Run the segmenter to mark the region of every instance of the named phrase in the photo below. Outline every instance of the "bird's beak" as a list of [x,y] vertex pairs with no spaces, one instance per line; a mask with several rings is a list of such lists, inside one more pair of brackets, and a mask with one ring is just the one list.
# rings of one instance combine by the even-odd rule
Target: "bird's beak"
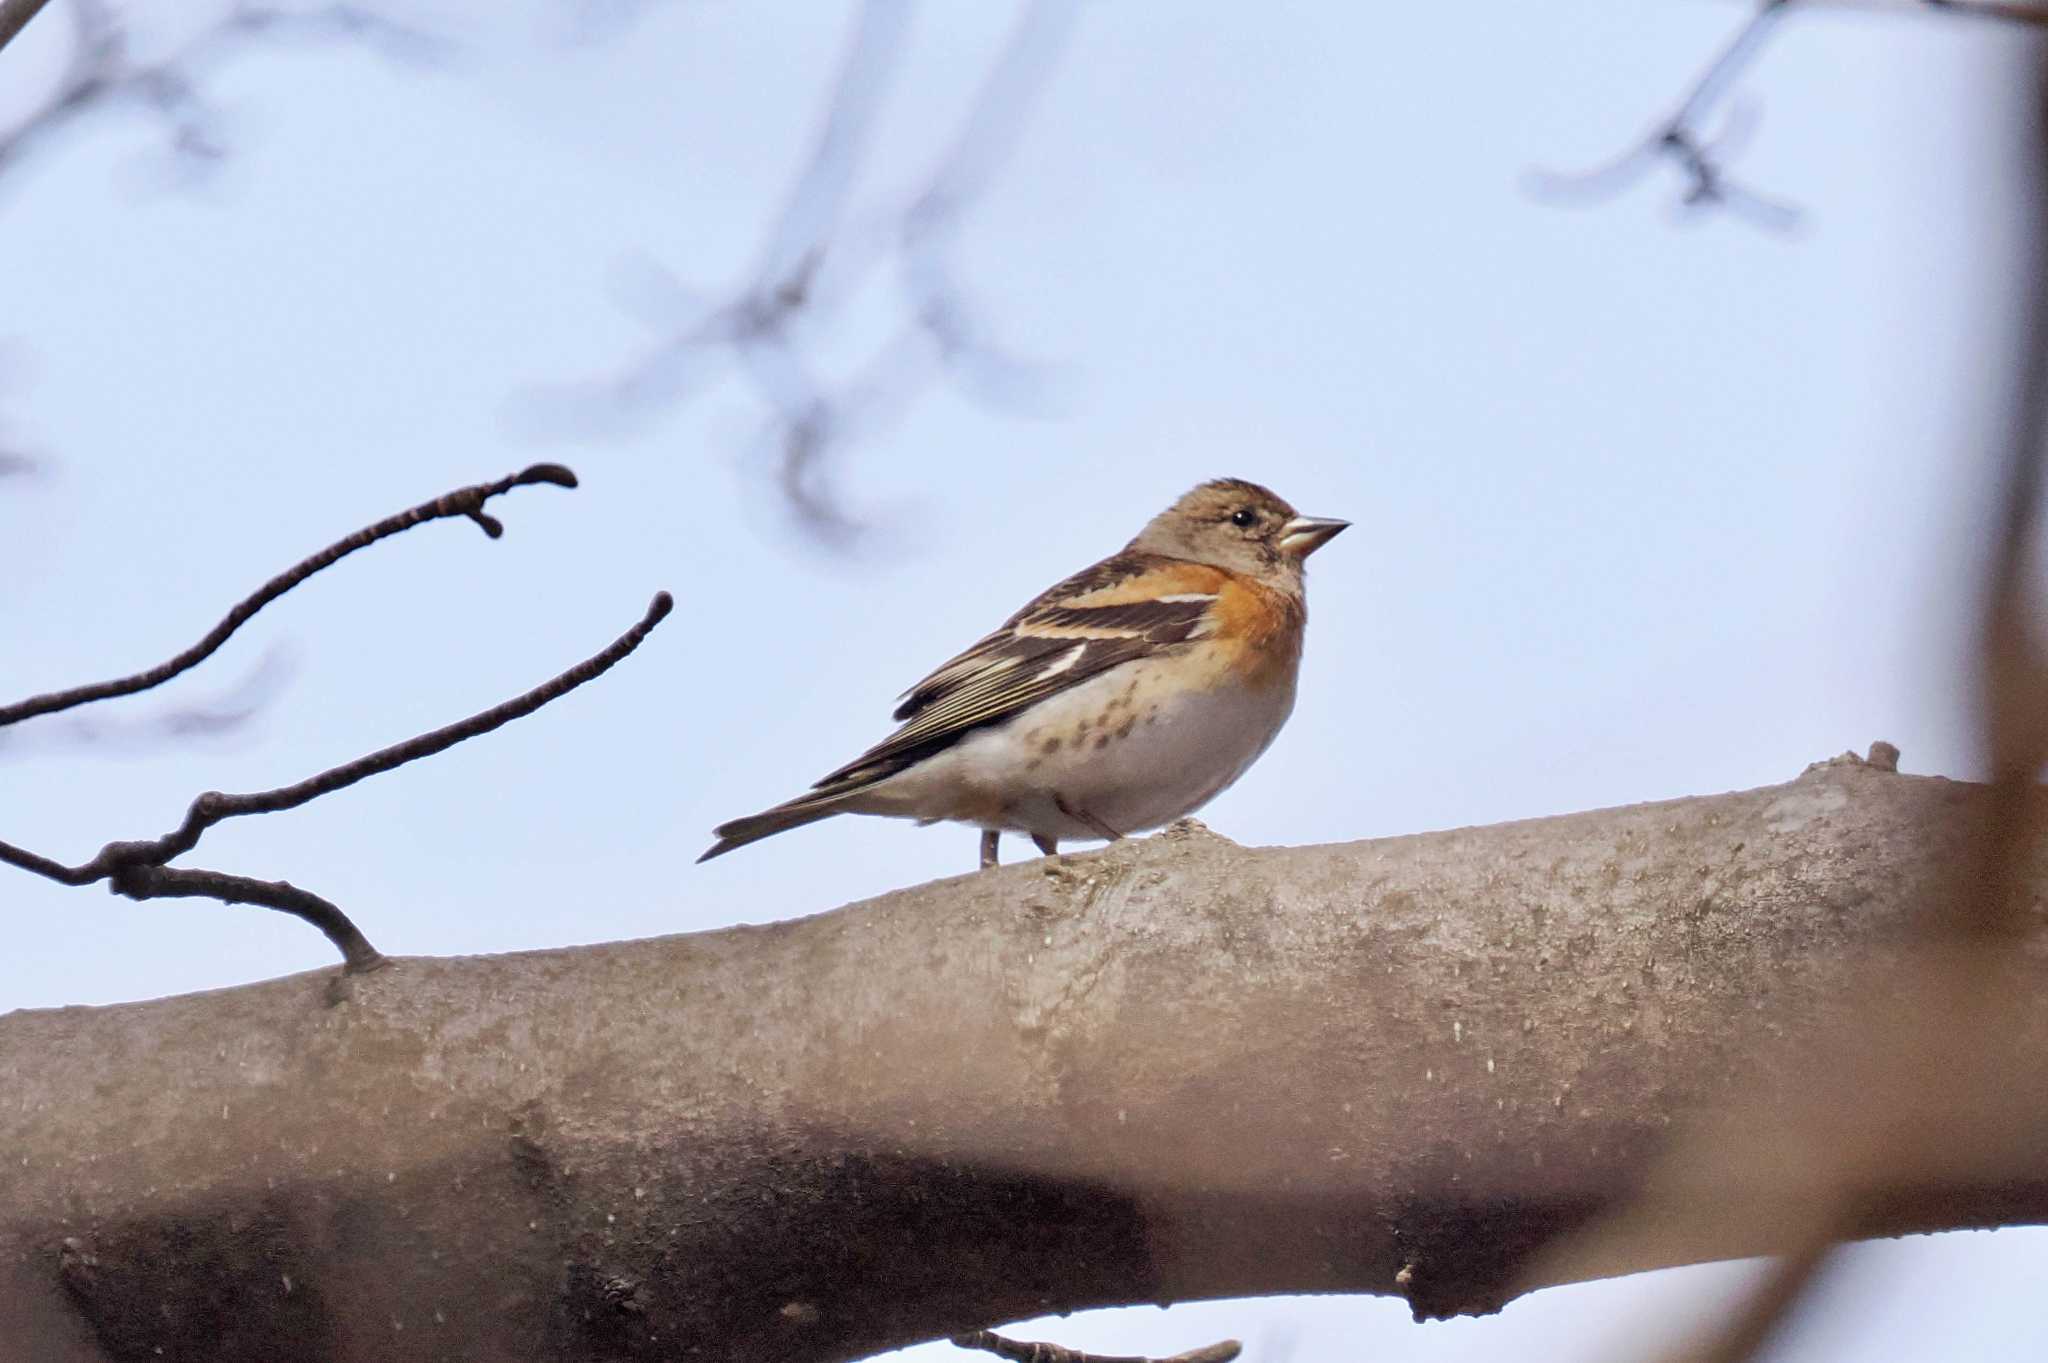
[[1297,559],[1303,559],[1348,527],[1350,522],[1338,519],[1297,516],[1282,527],[1279,548]]

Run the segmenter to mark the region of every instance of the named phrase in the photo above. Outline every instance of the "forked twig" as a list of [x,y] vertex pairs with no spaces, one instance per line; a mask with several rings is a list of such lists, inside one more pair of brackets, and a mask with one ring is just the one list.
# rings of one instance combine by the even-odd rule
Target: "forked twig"
[[[521,695],[461,720],[274,790],[232,795],[206,791],[193,800],[178,828],[155,839],[108,843],[90,860],[73,867],[0,840],[0,861],[67,886],[83,886],[105,880],[113,892],[135,900],[197,896],[258,905],[292,914],[320,929],[342,954],[350,972],[373,969],[384,960],[340,908],[284,881],[264,881],[217,871],[171,867],[169,863],[194,849],[209,828],[229,818],[293,809],[373,776],[439,753],[529,714],[601,675],[633,652],[674,606],[668,592],[656,593],[643,618],[604,650]],[[574,488],[576,476],[563,465],[540,464],[496,481],[462,488],[383,520],[337,542],[276,577],[238,605],[198,643],[164,663],[129,677],[35,697],[0,709],[1,725],[151,688],[201,663],[264,606],[350,553],[423,523],[461,515],[474,521],[493,539],[503,534],[503,525],[483,509],[489,500],[519,486],[542,483]]]
[[396,744],[296,783],[268,791],[232,795],[209,791],[195,798],[178,828],[153,840],[109,843],[90,861],[71,867],[0,840],[0,860],[65,885],[82,886],[106,879],[114,892],[135,900],[170,897],[214,897],[230,903],[252,903],[290,913],[320,929],[342,953],[350,971],[367,970],[381,964],[382,958],[338,907],[286,882],[265,882],[213,871],[172,868],[166,864],[196,846],[207,829],[229,818],[292,809],[376,775],[436,754],[523,717],[599,676],[630,654],[674,607],[669,593],[656,594],[643,618],[606,649],[522,695],[450,725]]

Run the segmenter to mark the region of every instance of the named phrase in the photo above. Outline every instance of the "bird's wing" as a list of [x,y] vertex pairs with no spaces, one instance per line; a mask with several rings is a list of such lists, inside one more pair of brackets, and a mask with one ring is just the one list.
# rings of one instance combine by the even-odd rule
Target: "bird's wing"
[[1202,637],[1213,627],[1215,607],[1225,579],[1220,569],[1126,550],[1058,584],[1021,609],[1000,628],[936,669],[907,692],[894,717],[907,722],[889,738],[818,782],[818,787],[868,784],[948,747],[974,729],[1006,719],[1038,702],[1126,662],[1158,654]]

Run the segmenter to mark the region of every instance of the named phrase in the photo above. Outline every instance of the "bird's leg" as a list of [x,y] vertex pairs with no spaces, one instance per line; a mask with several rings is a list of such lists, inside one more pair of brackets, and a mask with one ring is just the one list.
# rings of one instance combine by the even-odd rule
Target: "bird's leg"
[[1033,833],[1032,840],[1037,847],[1045,856],[1057,855],[1058,847],[1058,840],[1053,837]]
[[1000,831],[993,829],[983,830],[980,846],[980,867],[986,868],[998,865],[998,851]]
[[1096,835],[1110,842],[1121,840],[1124,835],[1087,811],[1075,809],[1067,804],[1063,797],[1055,796],[1055,805],[1062,814],[1078,821],[1089,827]]

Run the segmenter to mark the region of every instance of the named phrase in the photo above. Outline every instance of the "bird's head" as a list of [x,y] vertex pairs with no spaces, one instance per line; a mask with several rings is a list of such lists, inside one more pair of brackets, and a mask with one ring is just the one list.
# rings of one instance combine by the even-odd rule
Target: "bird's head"
[[1218,479],[1198,485],[1153,519],[1131,543],[1133,549],[1185,559],[1248,574],[1266,582],[1299,582],[1304,559],[1350,525],[1344,520],[1301,516],[1292,506],[1265,487],[1241,479]]

